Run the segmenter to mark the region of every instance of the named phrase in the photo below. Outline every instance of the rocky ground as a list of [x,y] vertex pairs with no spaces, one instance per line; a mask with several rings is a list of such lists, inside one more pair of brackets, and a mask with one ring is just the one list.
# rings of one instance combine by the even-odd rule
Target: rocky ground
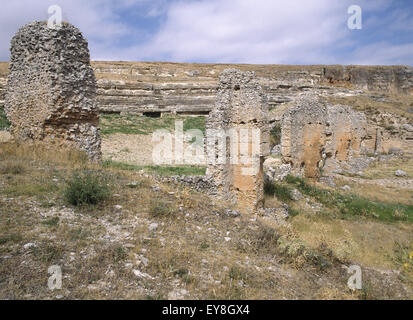
[[[167,177],[178,174],[189,176],[205,174],[204,168],[181,167],[177,168],[151,166],[152,132],[158,128],[174,129],[175,117],[151,119],[130,115],[103,115],[101,120],[104,166],[88,164],[81,154],[15,143],[7,131],[0,132],[0,299],[308,299],[413,299],[413,158],[398,153],[387,155],[371,155],[354,169],[323,178],[317,183],[289,176],[288,165],[272,175],[278,181],[267,188],[266,209],[253,216],[241,215],[239,208],[232,207],[203,191],[205,181],[200,177],[187,178]],[[77,206],[69,203],[65,196],[69,180],[78,173],[85,171],[106,179],[111,196],[95,205]],[[345,267],[360,265],[362,272],[362,290],[351,291],[346,284],[350,276]],[[58,265],[62,271],[62,289],[53,291],[48,288],[48,267]],[[203,128],[205,117],[191,117],[184,120],[184,129]],[[267,162],[277,167],[281,159],[275,155]]]
[[[237,210],[206,194],[197,192],[192,188],[170,183],[142,171],[126,170],[88,165],[80,155],[9,143],[0,143],[0,298],[5,299],[97,299],[359,299],[413,299],[413,229],[411,211],[406,211],[408,215],[386,221],[367,215],[345,215],[324,203],[316,193],[308,195],[300,189],[297,200],[286,199],[282,202],[272,196],[267,196],[267,206],[279,209],[265,211],[256,216],[242,216]],[[108,199],[96,205],[79,207],[68,204],[64,196],[68,178],[85,169],[109,178],[112,192]],[[360,265],[363,273],[363,289],[353,292],[346,286],[349,275],[343,266]],[[48,268],[53,265],[61,266],[63,278],[61,290],[51,291],[48,287]],[[351,191],[342,189],[342,183],[337,177],[335,188],[317,184],[317,190],[334,190],[344,195],[356,189],[360,181],[346,182]],[[410,162],[400,158],[396,168],[405,170],[407,176],[396,179],[411,179]],[[375,196],[379,196],[384,189],[377,189]]]

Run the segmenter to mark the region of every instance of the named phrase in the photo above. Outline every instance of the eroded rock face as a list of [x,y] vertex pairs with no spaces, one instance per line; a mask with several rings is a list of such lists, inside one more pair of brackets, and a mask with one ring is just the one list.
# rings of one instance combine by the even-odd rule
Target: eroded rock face
[[408,66],[388,66],[390,67],[378,66],[328,66],[323,69],[323,78],[332,83],[347,83],[352,85],[359,89],[377,91],[400,93],[413,93],[413,68]]
[[13,38],[11,42],[11,55],[10,70],[5,101],[5,109],[7,116],[11,123],[11,130],[15,138],[19,140],[27,140],[52,142],[65,147],[73,148],[85,151],[91,160],[97,161],[101,159],[101,140],[100,136],[98,106],[96,98],[96,81],[90,62],[88,43],[77,28],[65,22],[60,28],[48,28],[46,22],[33,22],[21,28]]
[[319,178],[322,169],[324,173],[339,171],[341,167],[349,164],[351,160],[359,157],[362,147],[362,143],[366,136],[367,121],[363,113],[353,111],[350,107],[341,105],[327,105],[321,102],[317,97],[311,96],[307,96],[297,100],[294,106],[285,112],[282,119],[282,138],[281,142],[283,159],[292,166],[292,173],[312,178]]
[[[216,103],[207,120],[207,145],[208,163],[207,176],[211,178],[217,189],[219,195],[230,202],[235,203],[249,211],[254,210],[262,206],[264,201],[263,186],[263,165],[264,159],[269,153],[269,127],[267,118],[268,114],[268,106],[266,97],[254,73],[250,72],[242,72],[236,69],[226,69],[220,76],[220,81]],[[247,157],[250,162],[246,162]]]

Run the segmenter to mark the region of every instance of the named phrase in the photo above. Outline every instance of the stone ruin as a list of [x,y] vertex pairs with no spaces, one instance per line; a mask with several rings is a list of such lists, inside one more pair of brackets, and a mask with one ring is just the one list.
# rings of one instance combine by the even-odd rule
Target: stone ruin
[[327,105],[314,96],[306,97],[296,100],[295,105],[287,110],[283,115],[281,122],[281,152],[284,162],[291,165],[292,173],[298,175],[316,179],[320,177],[321,171],[325,174],[336,172],[349,166],[353,160],[359,158],[367,132],[367,122],[365,114],[353,111],[350,107],[341,105]]
[[268,107],[266,96],[257,79],[254,72],[242,72],[236,69],[226,69],[220,75],[220,81],[215,105],[208,117],[206,125],[207,144],[207,177],[211,180],[217,191],[219,196],[233,204],[237,204],[246,211],[253,212],[264,205],[264,197],[263,162],[269,151],[269,140]]
[[5,109],[7,116],[11,123],[11,131],[15,139],[50,142],[63,147],[67,147],[85,151],[91,160],[98,162],[101,158],[101,141],[99,127],[99,119],[98,106],[96,98],[96,82],[94,73],[90,63],[90,58],[87,41],[78,29],[67,23],[63,23],[60,27],[49,28],[46,22],[33,22],[21,28],[11,41],[11,59],[9,69],[8,83],[5,101]]

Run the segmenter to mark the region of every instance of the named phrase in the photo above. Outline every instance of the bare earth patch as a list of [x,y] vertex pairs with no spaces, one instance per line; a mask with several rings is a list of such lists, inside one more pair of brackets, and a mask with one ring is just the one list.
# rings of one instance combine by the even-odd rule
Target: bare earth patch
[[120,133],[111,134],[103,136],[102,143],[103,160],[109,160],[136,165],[149,165],[153,164],[152,157],[153,146],[157,143],[152,142],[152,135],[132,135]]
[[12,138],[11,134],[7,131],[0,131],[0,143],[8,142],[12,140]]

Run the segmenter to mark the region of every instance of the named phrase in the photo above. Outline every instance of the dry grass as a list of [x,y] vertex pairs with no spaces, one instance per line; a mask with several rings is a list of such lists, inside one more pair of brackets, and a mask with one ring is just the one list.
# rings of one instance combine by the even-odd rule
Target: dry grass
[[[336,104],[343,104],[352,106],[353,109],[364,112],[368,115],[369,114],[375,114],[379,110],[383,112],[387,112],[398,115],[403,116],[410,119],[413,119],[413,114],[406,111],[413,108],[413,95],[392,94],[388,94],[369,92],[370,94],[345,97],[331,97],[325,98],[330,102]],[[383,102],[375,100],[370,97],[375,95],[382,97],[387,100]]]
[[7,76],[9,72],[9,68],[8,70],[9,63],[7,62],[0,62],[0,77],[7,77]]
[[314,249],[324,243],[333,250],[334,254],[343,261],[347,261],[384,269],[397,269],[398,267],[393,260],[395,247],[396,243],[402,243],[408,245],[413,245],[413,240],[411,234],[413,230],[413,226],[400,223],[391,225],[370,221],[362,221],[340,220],[322,217],[300,215],[293,218],[292,225],[302,239]]
[[[347,277],[336,257],[330,254],[330,249],[310,237],[311,230],[303,231],[297,220],[293,220],[293,226],[280,227],[270,220],[253,220],[248,216],[230,218],[224,214],[229,205],[214,198],[174,184],[163,184],[132,171],[126,171],[113,168],[101,169],[112,177],[115,193],[111,199],[92,207],[75,207],[65,204],[62,192],[66,179],[72,175],[76,168],[97,168],[84,162],[83,157],[69,152],[54,152],[41,146],[29,146],[10,144],[0,144],[0,167],[5,169],[0,174],[0,297],[4,299],[55,299],[59,297],[66,299],[165,299],[181,294],[184,299],[319,299],[352,298],[345,284]],[[51,291],[47,288],[48,267],[53,264],[61,266],[63,274],[63,290]],[[352,236],[359,246],[371,244],[358,237]],[[393,229],[402,238],[410,229]],[[17,158],[24,169],[14,168],[11,164]],[[149,225],[157,223],[157,230],[149,231]],[[392,297],[391,293],[384,293],[378,297]],[[154,198],[157,205],[162,204],[162,209],[154,208]],[[160,186],[160,191],[154,191],[153,185]],[[404,298],[409,293],[399,289]],[[398,279],[390,279],[397,285]],[[361,226],[357,233],[363,234]],[[35,244],[25,248],[26,243]]]
[[374,180],[366,180],[362,182],[354,182],[337,178],[336,181],[338,187],[341,187],[347,185],[351,187],[351,192],[357,194],[364,195],[362,196],[373,201],[379,201],[388,203],[392,203],[396,202],[403,203],[409,205],[413,205],[413,201],[412,190],[407,189],[403,188],[399,188],[395,186],[378,186]]
[[395,178],[395,173],[397,170],[401,170],[405,171],[407,175],[405,178],[413,179],[413,159],[396,158],[389,161],[383,162],[375,162],[374,164],[364,171],[365,177],[371,179],[391,178]]

